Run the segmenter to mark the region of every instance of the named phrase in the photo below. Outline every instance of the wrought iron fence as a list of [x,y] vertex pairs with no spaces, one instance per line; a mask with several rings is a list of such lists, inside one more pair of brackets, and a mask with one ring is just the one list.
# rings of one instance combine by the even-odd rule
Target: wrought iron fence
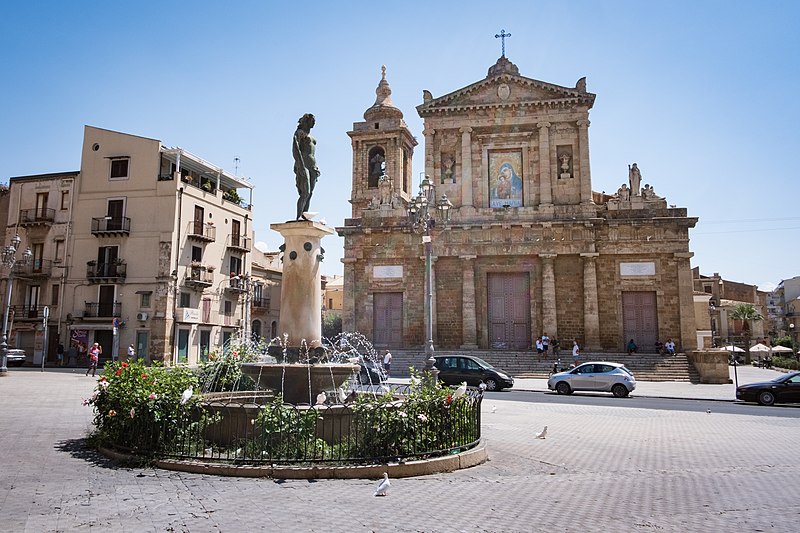
[[156,422],[149,416],[120,417],[119,422],[127,426],[115,433],[113,445],[118,449],[140,455],[153,457],[241,464],[375,464],[448,455],[475,447],[480,442],[482,390],[474,389],[457,399],[413,400],[394,393],[376,402],[357,401],[353,404],[301,405],[248,403],[241,395],[231,401],[208,401],[187,409],[181,415]]

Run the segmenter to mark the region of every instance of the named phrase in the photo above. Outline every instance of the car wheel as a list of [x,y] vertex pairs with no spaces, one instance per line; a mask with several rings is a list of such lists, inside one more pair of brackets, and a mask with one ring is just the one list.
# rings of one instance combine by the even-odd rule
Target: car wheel
[[483,381],[486,385],[486,390],[491,391],[495,391],[499,390],[498,384],[496,380],[490,378]]
[[773,405],[775,401],[775,397],[773,393],[769,391],[763,391],[759,393],[758,400],[759,404],[768,406]]
[[570,385],[567,383],[562,381],[557,384],[555,388],[558,394],[565,395],[571,394],[572,392]]
[[629,393],[628,389],[623,385],[621,384],[617,384],[612,387],[612,392],[614,396],[620,398],[627,397]]

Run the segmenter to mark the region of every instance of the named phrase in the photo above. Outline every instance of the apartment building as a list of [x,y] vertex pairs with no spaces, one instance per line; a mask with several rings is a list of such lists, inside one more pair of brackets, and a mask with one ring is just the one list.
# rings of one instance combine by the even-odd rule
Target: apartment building
[[6,247],[19,236],[13,269],[3,268],[2,294],[6,295],[9,279],[13,283],[8,316],[8,346],[25,349],[28,364],[40,365],[43,356],[54,362],[57,345],[64,340],[59,334],[63,324],[63,302],[67,272],[66,253],[71,227],[71,217],[75,186],[79,172],[65,172],[15,177],[10,178],[8,190],[3,199],[5,224],[2,245]]
[[250,323],[250,334],[254,340],[268,341],[274,339],[280,335],[280,297],[282,277],[282,267],[280,252],[264,252],[253,248],[251,266],[252,291],[250,305],[251,318]]
[[245,306],[252,245],[252,184],[182,149],[165,147],[159,140],[85,126],[80,175],[75,182],[72,231],[69,240],[63,303],[59,308],[65,325],[62,337],[88,346],[97,341],[103,348],[103,358],[125,354],[132,343],[137,357],[169,364],[196,364],[229,341],[246,322]]

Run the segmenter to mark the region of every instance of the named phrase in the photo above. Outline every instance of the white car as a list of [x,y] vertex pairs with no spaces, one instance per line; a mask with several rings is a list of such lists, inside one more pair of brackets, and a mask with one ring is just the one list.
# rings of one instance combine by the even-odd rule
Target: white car
[[622,364],[607,362],[587,362],[568,371],[552,374],[548,380],[548,389],[554,390],[559,394],[570,394],[574,391],[590,391],[611,392],[616,397],[625,397],[636,388],[636,382],[632,373]]

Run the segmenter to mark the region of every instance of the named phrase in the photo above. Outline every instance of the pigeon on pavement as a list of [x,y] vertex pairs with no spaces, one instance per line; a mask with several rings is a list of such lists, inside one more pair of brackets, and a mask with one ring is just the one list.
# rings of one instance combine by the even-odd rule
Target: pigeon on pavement
[[540,439],[545,439],[547,434],[548,426],[545,425],[543,430],[535,436],[535,438]]
[[380,481],[375,490],[374,496],[387,496],[388,490],[391,485],[389,480],[388,473],[383,473],[383,479]]

